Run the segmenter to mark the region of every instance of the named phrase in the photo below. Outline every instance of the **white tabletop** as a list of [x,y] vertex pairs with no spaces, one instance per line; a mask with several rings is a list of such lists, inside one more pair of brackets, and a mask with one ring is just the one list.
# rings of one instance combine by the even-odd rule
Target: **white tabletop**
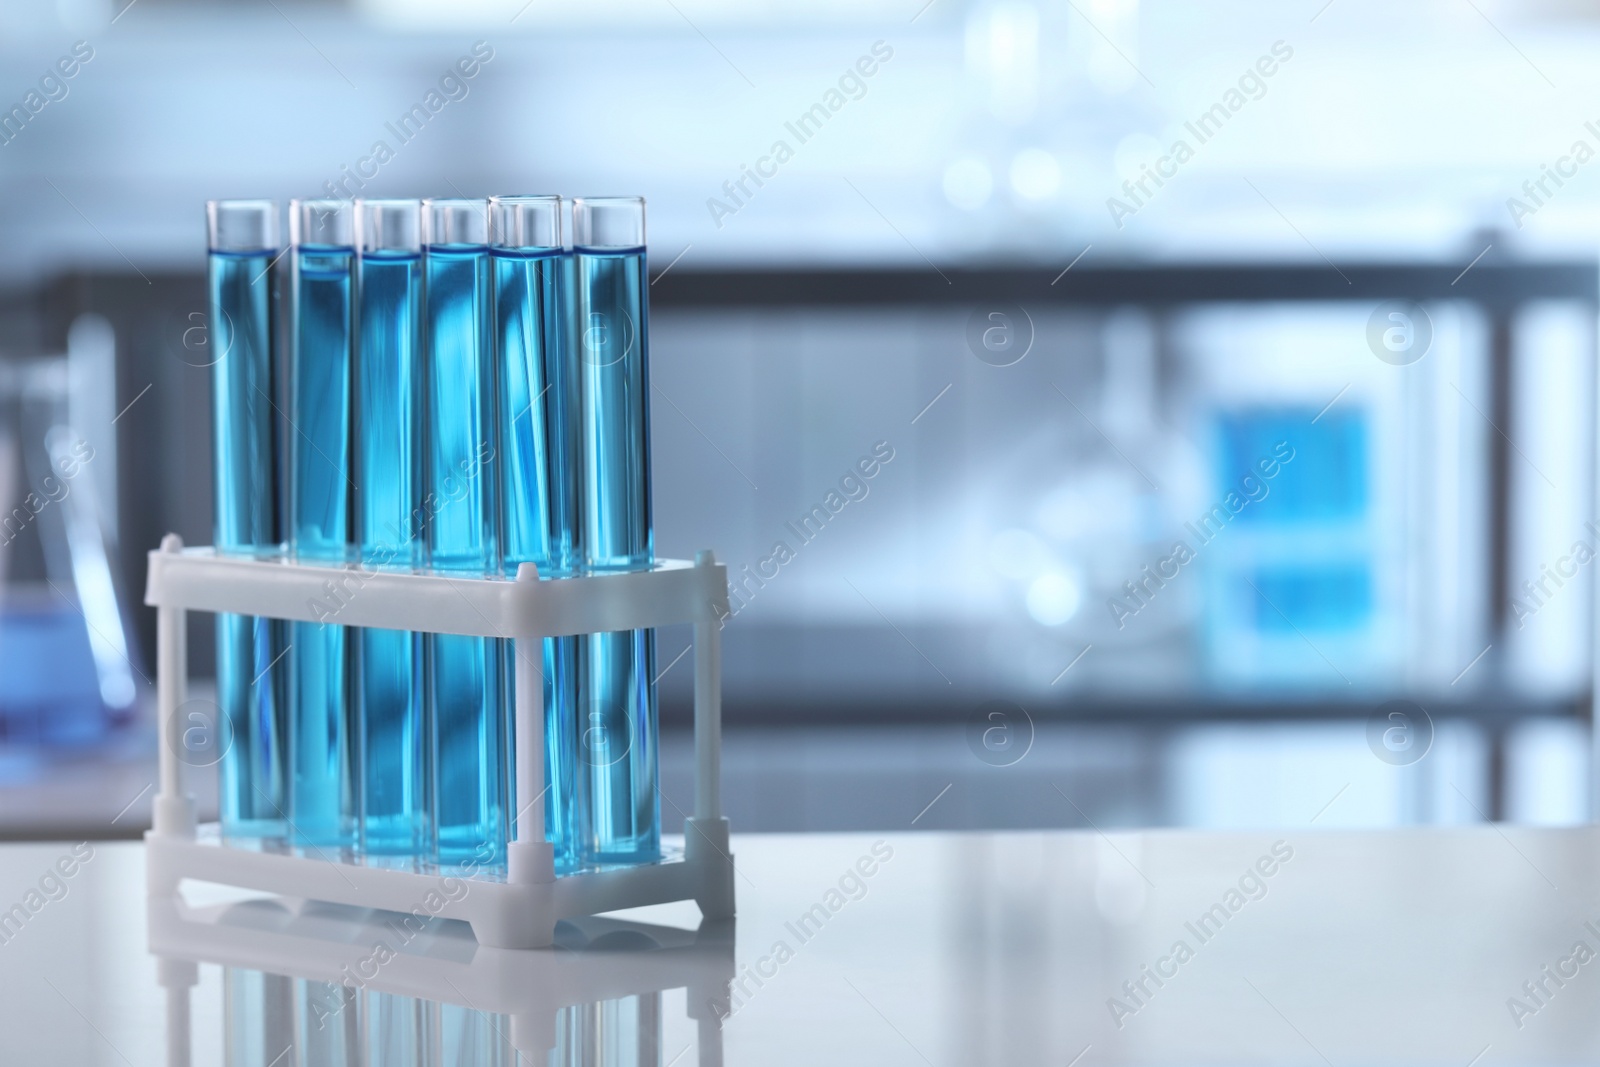
[[[683,951],[557,951],[533,962],[489,954],[446,929],[399,947],[405,960],[378,971],[366,994],[442,989],[442,998],[484,1009],[486,1031],[510,1047],[510,1010],[520,1011],[519,1040],[559,1035],[558,1002],[588,993],[666,989],[645,1013],[647,1055],[637,1059],[637,1034],[621,1062],[716,1063],[714,1017],[733,1008],[719,1030],[726,1064],[947,1064],[1256,1063],[1334,1065],[1377,1063],[1483,1064],[1593,1062],[1600,1054],[1600,838],[1594,830],[1474,827],[1380,832],[936,834],[737,836],[739,911],[731,954],[707,931]],[[150,951],[140,845],[107,842],[81,863],[69,845],[16,845],[0,848],[0,909],[38,907],[0,930],[0,1042],[6,1063],[168,1064],[169,997]],[[176,927],[158,926],[157,937],[195,958],[313,976],[335,961],[356,964],[394,927],[346,913],[242,905],[184,911]],[[282,1015],[230,1021],[232,1034],[262,1029],[249,1053],[225,1054],[221,966],[205,961],[188,999],[193,1063],[271,1063],[271,1049],[298,1046],[281,1064],[318,1062]],[[641,920],[695,929],[698,913],[688,904],[648,910]],[[637,1003],[623,1011],[592,1010],[587,1020],[641,1019]],[[708,992],[733,975],[732,1000],[710,1006]],[[456,1062],[444,1057],[383,1061],[369,1049],[365,1062]],[[158,925],[178,911],[154,909]]]

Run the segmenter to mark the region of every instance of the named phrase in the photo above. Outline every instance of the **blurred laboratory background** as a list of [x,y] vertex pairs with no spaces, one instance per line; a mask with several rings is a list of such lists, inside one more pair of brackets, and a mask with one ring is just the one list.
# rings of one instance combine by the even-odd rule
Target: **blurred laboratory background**
[[[1363,826],[1496,820],[1564,824],[1589,819],[1595,565],[1596,329],[1600,282],[1600,3],[1593,0],[1213,0],[770,0],[260,0],[0,0],[0,837],[131,836],[146,826],[154,767],[152,613],[142,606],[146,554],[168,530],[197,545],[211,540],[209,373],[202,202],[209,197],[642,192],[650,201],[654,476],[658,552],[679,559],[713,547],[735,585],[726,632],[726,801],[735,829]],[[662,632],[663,816],[674,831],[690,790],[688,633]],[[211,620],[193,619],[191,669],[210,671]]]

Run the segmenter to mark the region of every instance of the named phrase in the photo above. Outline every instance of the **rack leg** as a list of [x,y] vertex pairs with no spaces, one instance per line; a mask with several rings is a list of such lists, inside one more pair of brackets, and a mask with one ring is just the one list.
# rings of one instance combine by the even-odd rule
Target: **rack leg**
[[[193,798],[185,793],[182,773],[183,763],[176,748],[183,743],[183,725],[178,722],[179,710],[186,700],[187,668],[186,645],[186,611],[177,608],[160,607],[157,620],[158,718],[160,731],[159,758],[159,790],[153,802],[153,836],[192,838],[195,832],[195,806]],[[175,553],[182,550],[182,540],[175,534],[169,534],[162,540],[161,551]],[[219,721],[212,728],[221,731],[224,725]]]
[[[720,784],[721,710],[720,705],[720,621],[703,621],[695,622],[695,689],[694,728],[696,751],[695,817],[700,820],[721,819]],[[696,557],[696,566],[711,566],[715,562],[711,550],[701,550]]]
[[[721,660],[720,643],[721,621],[712,617],[695,623],[695,708],[696,780],[694,817],[686,820],[685,835],[686,860],[699,872],[696,900],[705,919],[728,918],[734,916],[734,867],[729,845],[729,823],[722,815],[720,791],[721,708],[720,698]],[[696,566],[709,567],[716,564],[711,550],[701,550],[696,557]]]

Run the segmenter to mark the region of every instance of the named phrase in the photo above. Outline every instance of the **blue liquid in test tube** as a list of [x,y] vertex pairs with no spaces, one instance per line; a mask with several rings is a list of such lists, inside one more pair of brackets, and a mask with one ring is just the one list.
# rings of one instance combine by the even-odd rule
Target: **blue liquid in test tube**
[[[421,202],[416,200],[360,201],[359,317],[360,333],[355,352],[352,405],[354,483],[353,535],[362,569],[412,571],[421,559],[418,524],[423,493],[421,460],[422,308]],[[350,631],[352,692],[359,724],[361,847],[368,854],[419,856],[426,850],[429,802],[420,636],[412,632],[363,627]]]
[[[495,363],[500,376],[497,392],[500,437],[500,545],[505,575],[514,578],[521,563],[536,563],[542,578],[573,574],[577,484],[572,470],[580,451],[572,437],[579,425],[575,416],[577,379],[563,364],[563,335],[568,319],[561,300],[571,284],[572,255],[562,247],[563,201],[555,196],[495,197],[491,202],[492,265],[495,296]],[[545,781],[546,839],[553,844],[556,870],[564,872],[575,866],[573,831],[577,660],[580,637],[559,637],[542,641],[542,670],[546,726]],[[511,777],[512,811],[519,807]],[[514,663],[506,681],[514,684]]]
[[[490,307],[491,293],[486,200],[424,200],[426,378],[428,565],[437,573],[482,577],[501,573],[494,531],[497,440]],[[440,863],[504,863],[509,820],[507,776],[508,714],[503,695],[507,642],[501,639],[439,634],[427,635],[427,674],[433,738],[435,832]]]
[[[301,562],[340,564],[347,559],[350,494],[349,389],[355,308],[353,303],[354,205],[340,200],[291,201],[294,288],[290,412],[289,532],[291,553]],[[354,846],[358,805],[354,764],[354,731],[345,690],[345,629],[333,622],[290,623],[291,753],[290,829],[296,843],[313,846]],[[329,605],[336,608],[338,599],[330,594]],[[340,574],[330,570],[330,583]]]
[[[576,282],[576,351],[569,361],[579,376],[581,435],[579,534],[585,567],[599,572],[644,569],[653,563],[649,435],[647,285],[643,202],[642,198],[579,198],[573,203]],[[583,865],[650,862],[660,855],[654,631],[642,630],[588,635],[580,640],[576,804],[578,861]]]
[[[275,372],[273,302],[279,239],[279,209],[271,200],[211,201],[207,206],[209,240],[208,273],[214,428],[214,544],[219,552],[248,553],[275,547],[281,540],[274,462],[277,439],[274,409]],[[229,837],[271,837],[283,834],[286,799],[284,669],[279,661],[285,628],[275,620],[229,614],[216,615],[216,667],[219,711],[226,718],[219,799],[221,830]]]

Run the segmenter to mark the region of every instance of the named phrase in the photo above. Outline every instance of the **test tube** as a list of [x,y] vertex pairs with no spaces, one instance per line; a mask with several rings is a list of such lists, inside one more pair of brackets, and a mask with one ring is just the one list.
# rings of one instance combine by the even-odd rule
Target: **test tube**
[[[350,377],[355,317],[353,278],[355,209],[351,202],[332,199],[290,201],[293,285],[289,423],[289,543],[291,555],[299,562],[339,564],[347,560],[350,529]],[[312,846],[354,846],[358,806],[350,702],[346,699],[345,630],[334,622],[346,592],[331,572],[321,621],[290,624],[291,756],[290,829],[296,843]]]
[[[563,246],[565,205],[559,196],[503,196],[490,199],[491,254],[495,300],[494,331],[500,447],[500,545],[505,576],[514,577],[521,563],[536,563],[542,578],[573,574],[577,483],[573,466],[579,454],[575,411],[577,380],[563,365],[565,316],[562,299],[570,284],[571,253]],[[541,643],[546,735],[545,799],[546,839],[553,844],[557,871],[568,871],[574,864],[572,822],[577,717],[575,711],[578,638],[561,636]],[[508,775],[511,812],[521,807],[514,794],[515,775]],[[515,752],[515,718],[511,716],[508,751]],[[508,672],[506,693],[514,692],[514,673]]]
[[[580,382],[579,542],[585,568],[595,571],[623,571],[647,568],[653,564],[653,531],[650,488],[648,338],[644,200],[637,197],[576,198],[573,208],[575,267],[575,353],[568,359]],[[660,858],[660,824],[657,788],[657,705],[654,685],[655,637],[653,629],[587,635],[580,640],[578,758],[575,813],[578,861],[584,865],[649,862]]]
[[[421,562],[418,510],[423,499],[421,458],[422,308],[421,202],[417,200],[359,200],[359,336],[356,344],[352,392],[353,537],[362,569],[411,571]],[[352,691],[359,728],[361,850],[367,854],[417,856],[424,853],[428,821],[426,746],[420,639],[414,632],[364,627],[351,632]]]
[[[282,538],[274,460],[278,441],[273,399],[277,369],[273,298],[280,241],[279,206],[271,200],[216,200],[207,202],[209,326],[212,353],[214,544],[219,553],[257,552],[277,546]],[[285,628],[275,620],[224,613],[215,616],[217,699],[227,742],[220,768],[219,817],[223,834],[230,837],[277,837],[284,833],[286,796],[284,669],[280,663]]]
[[[490,267],[486,199],[433,199],[423,201],[427,436],[425,451],[428,566],[437,573],[482,577],[501,574],[494,525],[495,514],[497,435],[494,391],[498,378],[493,363]],[[433,808],[438,862],[504,864],[508,825],[507,753],[508,715],[502,696],[505,640],[433,633],[426,637],[426,677],[432,729],[432,756],[436,777]]]

